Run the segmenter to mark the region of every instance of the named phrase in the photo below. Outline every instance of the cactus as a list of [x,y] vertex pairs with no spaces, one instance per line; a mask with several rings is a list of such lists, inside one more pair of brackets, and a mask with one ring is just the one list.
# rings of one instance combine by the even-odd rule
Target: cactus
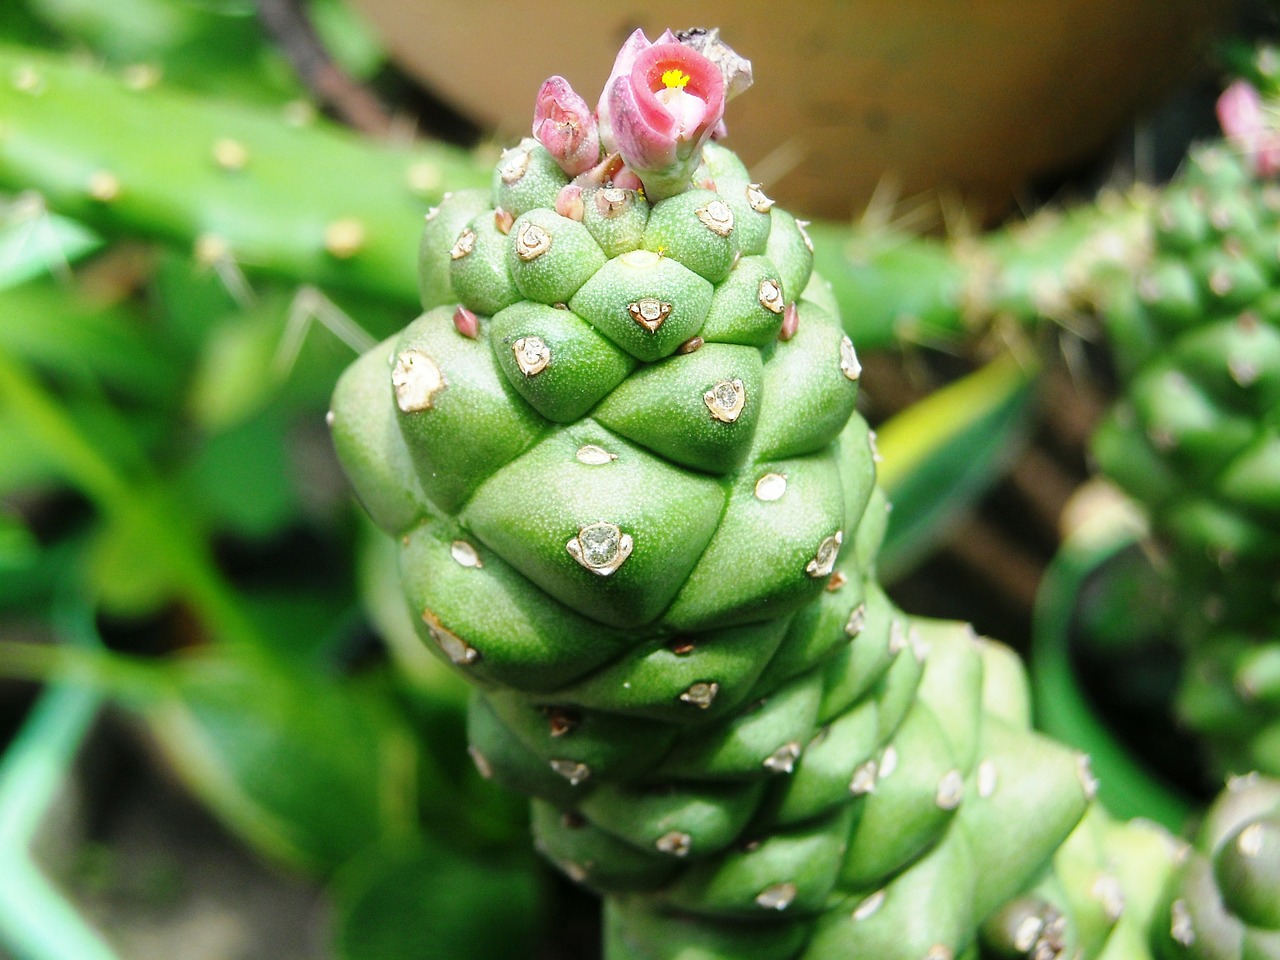
[[479,182],[474,164],[463,152],[436,145],[373,149],[349,133],[318,121],[301,129],[282,122],[276,112],[207,100],[160,87],[152,74],[136,69],[117,78],[43,54],[0,46],[0,188],[39,191],[51,208],[106,233],[131,232],[161,238],[188,248],[206,265],[228,265],[409,303],[416,297],[412,279],[404,269],[404,252],[417,235],[427,205],[441,196],[445,182],[463,186]]
[[[860,366],[826,284],[812,272],[813,252],[803,224],[774,204],[730,151],[708,139],[726,92],[743,88],[749,69],[711,33],[629,39],[594,117],[560,77],[543,86],[531,138],[502,155],[488,190],[457,191],[429,214],[419,252],[422,316],[351,366],[335,390],[330,421],[335,446],[360,500],[380,527],[399,542],[401,584],[423,642],[475,685],[469,723],[472,757],[484,775],[530,796],[537,845],[571,877],[606,896],[606,950],[614,960],[690,957],[972,957],[980,921],[1041,878],[1058,846],[1084,813],[1094,785],[1080,756],[1030,731],[1026,686],[1014,655],[958,624],[917,620],[895,609],[875,581],[875,557],[886,519],[867,424],[855,410]],[[654,113],[653,100],[689,121],[673,125]]]
[[1089,957],[1101,960],[1153,960],[1151,930],[1161,906],[1161,899],[1183,849],[1181,843],[1163,829],[1143,820],[1124,822],[1114,820],[1099,806],[1095,804],[1055,854],[1053,867],[1033,889],[1007,902],[984,922],[980,934],[984,957],[1024,960],[1052,960],[1059,957]]
[[1155,917],[1154,938],[1157,960],[1179,960],[1265,958],[1280,956],[1280,782],[1255,773],[1233,778],[1205,817],[1195,843],[1168,884]]
[[1188,657],[1177,704],[1182,719],[1206,737],[1220,771],[1280,773],[1280,703],[1274,665],[1280,655],[1280,598],[1274,588],[1280,557],[1280,438],[1280,334],[1271,287],[1280,272],[1276,257],[1279,192],[1258,178],[1242,154],[1226,145],[1194,152],[1178,182],[1169,188],[1154,213],[1151,257],[1135,283],[1118,284],[1108,296],[1107,327],[1124,394],[1095,435],[1093,449],[1103,470],[1147,507],[1180,588],[1176,631]]

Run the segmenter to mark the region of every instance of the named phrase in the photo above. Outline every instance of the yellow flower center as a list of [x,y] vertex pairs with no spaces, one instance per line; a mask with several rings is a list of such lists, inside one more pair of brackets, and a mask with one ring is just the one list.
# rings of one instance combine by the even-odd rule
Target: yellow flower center
[[674,88],[683,89],[689,82],[690,76],[677,68],[673,68],[664,72],[661,77],[662,82],[666,88]]

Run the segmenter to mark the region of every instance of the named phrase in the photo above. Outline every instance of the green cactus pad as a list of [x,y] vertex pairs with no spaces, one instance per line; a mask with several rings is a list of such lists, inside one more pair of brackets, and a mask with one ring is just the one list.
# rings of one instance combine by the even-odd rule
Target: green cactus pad
[[731,209],[716,192],[702,190],[690,190],[658,202],[651,211],[643,240],[644,249],[672,258],[712,283],[719,283],[729,274],[739,250],[735,239],[736,223]]
[[680,465],[708,473],[725,474],[740,466],[749,452],[760,410],[762,365],[758,350],[725,344],[707,344],[692,352],[675,356],[636,372],[600,403],[592,415],[605,426]]
[[489,208],[485,193],[477,188],[451,193],[427,213],[419,247],[418,262],[418,277],[420,297],[423,308],[428,311],[437,306],[457,303],[459,298],[452,285],[451,250],[465,226]]
[[639,360],[651,362],[670,355],[698,332],[710,307],[714,289],[710,284],[673,260],[645,251],[634,251],[612,259],[586,283],[570,301],[569,306],[606,336]]
[[[460,517],[478,537],[551,595],[591,617],[616,626],[642,626],[655,620],[672,600],[713,536],[724,505],[724,494],[715,482],[676,468],[588,420],[550,436],[481,485]],[[587,447],[605,451],[609,459],[598,463],[580,451]]]
[[568,178],[547,151],[533,139],[526,138],[515,147],[504,151],[493,171],[491,182],[491,202],[493,207],[503,210],[515,218],[535,208],[552,208],[560,191],[568,182]]
[[477,314],[491,315],[520,300],[520,293],[516,288],[508,261],[509,238],[499,229],[491,210],[479,214],[467,223],[454,238],[449,248],[450,266],[450,286],[459,301]]
[[1194,151],[1180,178],[1171,185],[1152,215],[1150,260],[1138,275],[1136,302],[1121,292],[1105,316],[1123,379],[1123,397],[1094,438],[1094,452],[1102,468],[1150,510],[1155,537],[1169,557],[1164,567],[1177,581],[1177,607],[1171,627],[1188,653],[1177,705],[1184,721],[1205,734],[1223,774],[1260,763],[1267,773],[1280,774],[1280,756],[1267,745],[1268,732],[1280,719],[1280,707],[1247,694],[1249,673],[1240,674],[1248,649],[1273,650],[1280,634],[1280,595],[1270,588],[1280,551],[1280,452],[1275,415],[1280,399],[1280,319],[1276,296],[1278,215],[1274,185],[1255,179],[1249,160],[1221,147]]
[[705,341],[744,344],[763,348],[776,340],[782,325],[786,299],[779,271],[766,256],[745,256],[738,260],[727,278],[718,286],[707,318],[699,333]]
[[547,419],[561,423],[570,423],[579,419],[623,381],[634,366],[634,360],[601,335],[588,323],[568,310],[522,301],[493,316],[490,338],[495,357],[510,384]]
[[649,216],[650,206],[633,190],[600,187],[583,191],[583,223],[607,257],[613,258],[641,247]]
[[454,510],[490,474],[519,455],[543,434],[546,424],[494,368],[488,344],[461,335],[454,327],[452,310],[442,306],[422,316],[403,332],[387,362],[387,397],[393,399],[399,426],[427,496],[446,510]]
[[531,209],[515,220],[510,231],[511,241],[507,247],[507,266],[521,294],[528,299],[548,304],[566,304],[585,282],[596,274],[607,258],[586,228],[580,223],[546,209]]
[[330,427],[334,445],[346,468],[348,477],[359,500],[376,524],[388,534],[398,535],[432,512],[419,483],[409,451],[399,430],[394,407],[387,403],[387,358],[393,354],[395,342],[393,338],[385,341],[356,361],[341,377],[335,389]]

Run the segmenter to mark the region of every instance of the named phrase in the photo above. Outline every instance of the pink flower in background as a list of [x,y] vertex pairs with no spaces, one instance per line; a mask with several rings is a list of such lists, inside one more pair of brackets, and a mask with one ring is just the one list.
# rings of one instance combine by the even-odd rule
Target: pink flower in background
[[1258,90],[1246,81],[1238,79],[1224,91],[1217,102],[1218,119],[1226,138],[1253,160],[1256,173],[1261,177],[1271,177],[1280,172],[1280,131],[1276,125],[1276,117],[1268,114],[1268,110]]
[[690,176],[701,161],[701,149],[723,117],[726,87],[720,68],[705,56],[686,45],[674,40],[654,44],[633,55],[630,71],[614,78],[606,91],[611,140],[628,167],[641,179],[650,198],[660,199],[688,188]]
[[567,174],[573,177],[586,172],[598,162],[600,155],[600,139],[595,118],[585,100],[573,90],[567,80],[559,76],[553,76],[544,82],[537,96],[533,126],[533,135],[548,151]]

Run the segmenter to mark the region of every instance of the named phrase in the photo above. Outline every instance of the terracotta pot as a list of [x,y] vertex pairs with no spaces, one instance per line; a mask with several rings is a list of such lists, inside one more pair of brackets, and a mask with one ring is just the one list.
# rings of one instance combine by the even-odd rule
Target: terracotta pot
[[652,38],[667,26],[720,25],[724,38],[755,65],[756,87],[729,106],[729,142],[777,197],[799,212],[836,217],[860,209],[882,177],[892,177],[905,197],[932,189],[954,191],[977,208],[1000,207],[1024,181],[1088,157],[1136,111],[1193,68],[1210,32],[1235,7],[1235,0],[821,0],[789,4],[688,0],[668,12],[644,13],[642,6],[579,0],[545,3],[502,0],[357,0],[401,64],[505,141],[528,133],[535,91],[546,76],[559,72],[594,104],[622,39],[638,25]]

